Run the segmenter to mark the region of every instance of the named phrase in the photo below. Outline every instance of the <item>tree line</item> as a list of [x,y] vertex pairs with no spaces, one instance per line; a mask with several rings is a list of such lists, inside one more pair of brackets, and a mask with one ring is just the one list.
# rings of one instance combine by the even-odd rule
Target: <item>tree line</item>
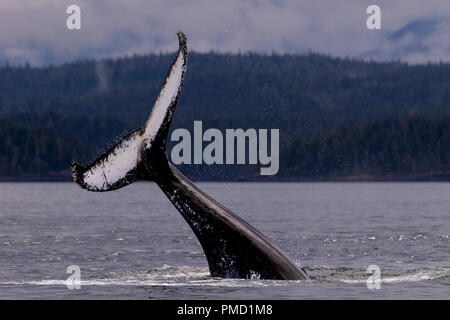
[[[280,172],[275,178],[298,180],[322,180],[369,176],[381,178],[436,175],[450,172],[449,148],[450,100],[450,65],[441,63],[422,65],[410,65],[398,62],[382,63],[336,58],[317,54],[299,55],[285,55],[194,53],[188,57],[188,70],[173,126],[191,129],[194,120],[202,120],[205,128],[280,128]],[[28,66],[15,67],[4,64],[0,67],[0,179],[27,177],[64,179],[69,177],[68,164],[73,159],[88,161],[112,144],[123,134],[145,123],[174,54],[147,55],[97,61],[89,60],[42,68]],[[235,180],[258,179],[257,168],[249,166],[199,166],[191,165],[180,168],[194,179],[231,179]]]

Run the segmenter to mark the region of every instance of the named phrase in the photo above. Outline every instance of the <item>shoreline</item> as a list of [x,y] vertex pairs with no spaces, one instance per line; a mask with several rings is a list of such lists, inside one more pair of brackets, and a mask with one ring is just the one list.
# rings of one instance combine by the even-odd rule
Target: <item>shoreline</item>
[[[383,176],[373,175],[344,176],[340,177],[320,178],[280,177],[256,176],[258,177],[242,177],[234,179],[225,178],[221,179],[215,179],[189,178],[193,181],[198,182],[450,182],[450,172],[442,172],[438,173],[421,174],[407,175],[387,175]],[[73,182],[72,178],[70,174],[60,173],[59,174],[37,175],[26,175],[7,177],[8,176],[0,177],[0,182]]]

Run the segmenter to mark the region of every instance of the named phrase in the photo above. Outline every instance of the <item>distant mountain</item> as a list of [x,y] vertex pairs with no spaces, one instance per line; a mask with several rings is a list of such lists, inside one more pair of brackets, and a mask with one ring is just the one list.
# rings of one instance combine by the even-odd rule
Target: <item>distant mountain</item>
[[450,22],[444,19],[438,18],[427,18],[425,19],[415,20],[407,24],[391,34],[373,49],[359,56],[364,59],[374,59],[378,61],[403,61],[423,63],[429,60],[437,61],[442,60],[450,54]]

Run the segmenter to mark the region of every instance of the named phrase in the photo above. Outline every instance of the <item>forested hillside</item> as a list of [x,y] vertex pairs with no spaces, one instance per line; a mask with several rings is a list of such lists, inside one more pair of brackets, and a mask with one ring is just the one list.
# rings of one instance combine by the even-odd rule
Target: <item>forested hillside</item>
[[[372,63],[312,54],[300,56],[280,55],[192,53],[189,57],[188,70],[173,126],[192,129],[194,120],[203,120],[203,128],[280,128],[280,170],[277,176],[264,179],[310,180],[345,179],[448,179],[450,170],[450,64],[409,65],[400,63]],[[44,68],[1,66],[0,71],[0,179],[67,179],[70,175],[68,163],[73,159],[87,161],[109,146],[121,135],[145,123],[174,54],[162,54],[98,61],[82,61],[64,65]],[[210,166],[188,165],[180,168],[191,177],[199,179],[242,180],[259,178],[259,166]]]

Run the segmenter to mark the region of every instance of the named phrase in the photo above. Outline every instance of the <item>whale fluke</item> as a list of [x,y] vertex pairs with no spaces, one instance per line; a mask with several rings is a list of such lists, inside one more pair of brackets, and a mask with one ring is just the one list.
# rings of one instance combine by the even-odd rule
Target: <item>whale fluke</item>
[[187,54],[186,37],[182,32],[178,32],[179,44],[179,49],[176,58],[172,64],[166,77],[154,106],[145,126],[137,129],[127,135],[119,142],[112,147],[105,153],[85,167],[75,162],[71,164],[72,175],[75,182],[85,189],[99,192],[116,190],[139,180],[153,180],[152,174],[147,171],[141,161],[141,150],[150,149],[156,141],[165,148],[166,141],[169,131],[172,118],[181,89],[187,64]]
[[131,132],[104,154],[85,167],[74,162],[71,167],[74,181],[84,189],[101,192],[115,190],[139,180],[154,180],[187,222],[199,240],[207,259],[211,276],[229,278],[266,279],[307,280],[308,276],[304,271],[293,264],[271,241],[241,218],[209,196],[183,175],[168,161],[166,153],[166,142],[173,116],[181,89],[187,64],[186,36],[179,30],[179,49],[176,57],[170,68],[149,118],[144,127]]

